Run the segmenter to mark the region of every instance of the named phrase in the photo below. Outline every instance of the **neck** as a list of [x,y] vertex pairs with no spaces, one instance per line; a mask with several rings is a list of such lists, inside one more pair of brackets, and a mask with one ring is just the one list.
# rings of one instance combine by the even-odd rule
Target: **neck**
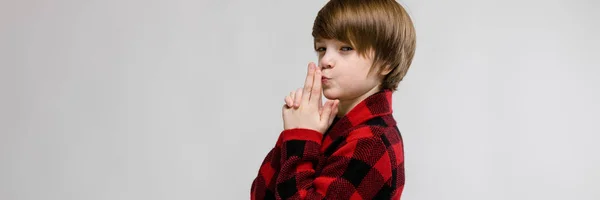
[[352,99],[340,100],[338,107],[338,112],[336,116],[341,117],[345,116],[345,115],[361,102],[368,97],[380,91],[380,85],[376,85],[378,86],[374,87],[365,93],[357,97]]

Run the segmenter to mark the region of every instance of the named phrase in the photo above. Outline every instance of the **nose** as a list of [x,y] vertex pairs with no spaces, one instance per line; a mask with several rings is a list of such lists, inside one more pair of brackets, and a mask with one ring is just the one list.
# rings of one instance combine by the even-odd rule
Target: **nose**
[[319,62],[319,66],[321,70],[329,68],[332,68],[334,65],[334,59],[332,53],[326,51],[324,55],[321,58]]

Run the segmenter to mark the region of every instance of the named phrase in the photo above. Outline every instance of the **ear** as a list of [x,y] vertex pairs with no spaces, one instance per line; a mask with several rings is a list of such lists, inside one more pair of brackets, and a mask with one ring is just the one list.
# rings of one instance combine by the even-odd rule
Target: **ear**
[[384,66],[382,67],[384,67],[381,71],[381,75],[385,76],[391,72],[392,70],[392,68],[388,65]]

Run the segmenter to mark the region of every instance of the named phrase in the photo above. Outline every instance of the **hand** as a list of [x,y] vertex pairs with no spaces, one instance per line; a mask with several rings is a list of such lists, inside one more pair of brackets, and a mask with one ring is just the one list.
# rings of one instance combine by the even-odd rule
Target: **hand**
[[340,101],[336,100],[329,100],[322,106],[322,99],[321,72],[313,62],[309,63],[308,71],[304,86],[303,88],[298,90],[294,93],[293,92],[285,99],[286,103],[283,107],[282,112],[285,130],[297,128],[302,128],[314,130],[323,133],[328,129],[338,111],[337,107]]
[[[295,109],[299,108],[302,96],[303,90],[303,88],[298,88],[295,92],[293,91],[287,96],[286,96],[284,100],[286,104],[287,108],[295,108]],[[322,100],[322,95],[320,95],[321,98],[319,98],[319,114],[322,114],[322,107],[323,109]]]

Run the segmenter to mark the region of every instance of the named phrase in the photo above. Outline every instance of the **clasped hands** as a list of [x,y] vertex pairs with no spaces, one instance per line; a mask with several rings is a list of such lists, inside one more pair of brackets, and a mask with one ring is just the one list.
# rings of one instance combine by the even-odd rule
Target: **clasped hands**
[[290,92],[290,95],[286,96],[282,111],[284,126],[284,130],[299,128],[309,129],[317,131],[323,134],[330,126],[338,111],[339,100],[327,100],[323,106],[322,101],[322,72],[312,61],[308,67],[308,71],[305,82],[304,87],[298,89],[294,92]]

